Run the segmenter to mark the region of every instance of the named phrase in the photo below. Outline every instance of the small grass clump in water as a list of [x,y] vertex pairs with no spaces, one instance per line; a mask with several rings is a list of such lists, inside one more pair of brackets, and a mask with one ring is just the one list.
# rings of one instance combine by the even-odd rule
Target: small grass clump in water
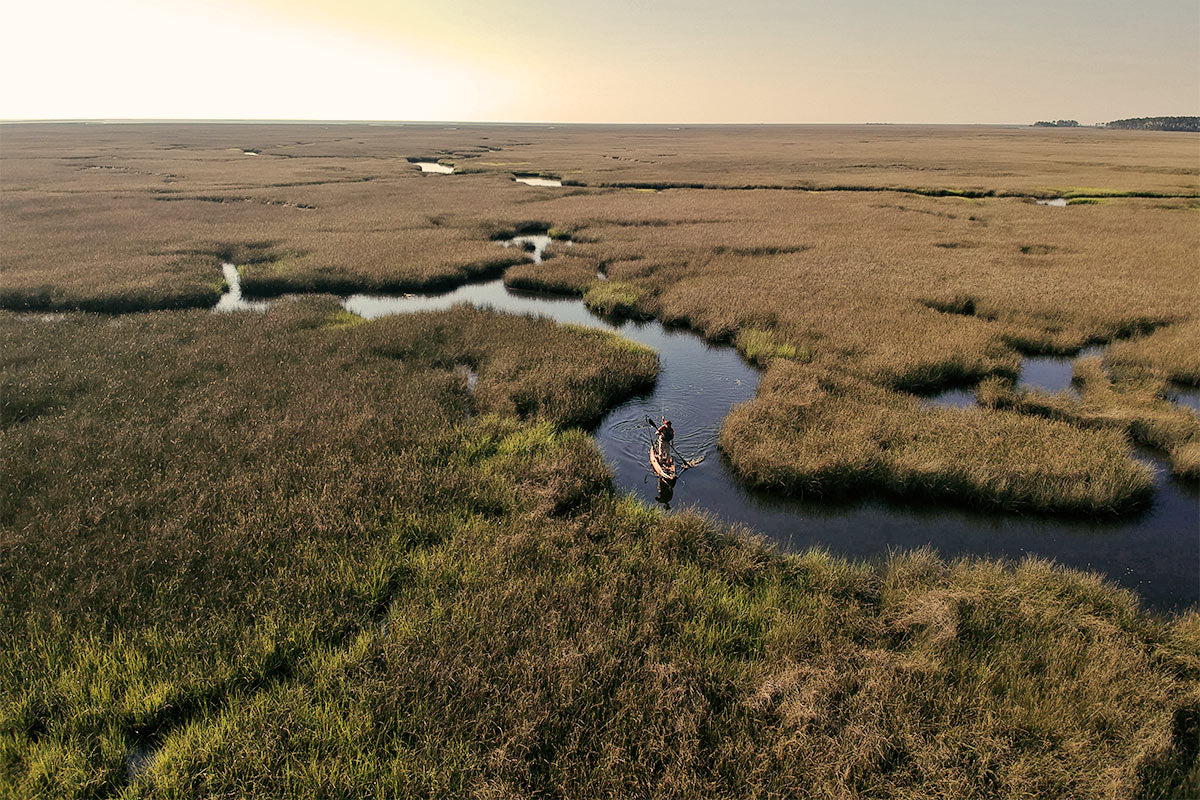
[[588,288],[597,282],[596,274],[597,268],[593,260],[569,254],[556,253],[552,258],[547,258],[543,262],[519,264],[509,268],[504,275],[505,285],[511,288],[532,291],[538,291],[577,296],[582,296]]
[[799,348],[794,344],[777,341],[773,333],[765,330],[749,328],[740,330],[735,338],[734,344],[747,360],[761,368],[765,368],[773,358],[795,359],[808,362],[812,357],[811,349],[804,347]]
[[593,283],[584,294],[584,303],[592,310],[609,317],[629,317],[641,315],[640,306],[642,291],[639,287],[631,283],[619,281],[609,281]]
[[344,328],[353,327],[367,321],[363,318],[343,309],[340,309],[327,315],[323,322],[323,326],[329,328]]

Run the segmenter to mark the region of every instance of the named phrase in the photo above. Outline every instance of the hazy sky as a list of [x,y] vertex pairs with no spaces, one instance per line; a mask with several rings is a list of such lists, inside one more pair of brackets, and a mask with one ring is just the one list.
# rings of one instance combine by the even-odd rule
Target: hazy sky
[[266,118],[662,122],[1024,122],[1067,117],[1089,123],[1130,116],[1200,114],[1200,2],[1193,0],[740,0],[733,2],[666,0],[435,0],[156,0],[5,0],[0,17],[1,118]]

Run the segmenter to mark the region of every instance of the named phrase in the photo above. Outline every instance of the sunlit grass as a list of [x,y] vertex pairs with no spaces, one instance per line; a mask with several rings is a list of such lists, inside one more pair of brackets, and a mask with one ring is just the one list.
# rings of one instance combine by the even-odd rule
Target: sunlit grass
[[[363,323],[327,299],[310,298],[252,315],[3,316],[0,546],[0,794],[22,797],[160,796],[468,796],[1183,797],[1196,795],[1200,616],[1157,617],[1099,577],[1028,562],[946,561],[923,551],[864,566],[817,552],[786,556],[697,515],[661,513],[611,492],[611,476],[591,438],[578,429],[654,378],[654,354],[606,334],[464,309]],[[219,261],[239,263],[249,292],[414,290],[496,276],[525,256],[491,241],[518,231],[570,235],[577,246],[504,273],[510,285],[582,294],[602,313],[652,314],[731,342],[767,371],[761,395],[728,418],[721,447],[749,482],[788,492],[859,497],[873,492],[1026,513],[1116,514],[1146,501],[1149,473],[1130,458],[1126,435],[1169,449],[1177,472],[1196,475],[1200,461],[1193,427],[1160,397],[1166,380],[1198,383],[1195,281],[1195,202],[1127,198],[1196,193],[1193,139],[1082,131],[1069,161],[1049,134],[895,129],[882,138],[794,128],[716,128],[625,143],[616,160],[610,131],[541,138],[530,127],[475,130],[261,127],[253,140],[280,158],[229,156],[231,126],[172,126],[168,141],[157,128],[12,127],[5,132],[3,306],[121,311],[212,305],[221,287]],[[1021,352],[1065,352],[1118,338],[1103,373],[1081,364],[1080,401],[1010,393]],[[395,153],[447,153],[481,144],[504,153],[451,180],[424,180]],[[905,393],[978,379],[995,410],[932,410]],[[513,165],[593,186],[534,193],[509,181]],[[1046,186],[1066,186],[1077,207],[1035,207]]]

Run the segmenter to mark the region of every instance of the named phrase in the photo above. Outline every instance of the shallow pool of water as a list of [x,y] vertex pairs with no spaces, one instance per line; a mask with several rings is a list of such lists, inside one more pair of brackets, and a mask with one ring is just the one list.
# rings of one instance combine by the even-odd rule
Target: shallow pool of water
[[1200,387],[1188,387],[1175,384],[1171,384],[1166,393],[1166,398],[1171,401],[1184,407],[1192,409],[1193,411],[1200,412]]
[[922,399],[928,404],[951,408],[964,408],[976,405],[975,388],[952,388]]
[[1018,388],[1054,393],[1062,392],[1071,388],[1075,362],[1080,359],[1102,355],[1105,349],[1103,346],[1091,346],[1081,349],[1075,356],[1032,356],[1023,358],[1017,382]]
[[454,171],[454,167],[445,165],[435,162],[413,162],[418,166],[423,173],[444,174],[452,174]]
[[217,312],[225,312],[249,310],[258,311],[266,310],[268,303],[264,301],[251,301],[244,298],[241,291],[240,282],[240,277],[237,267],[230,263],[223,263],[221,266],[228,289],[220,298],[213,310]]
[[1052,199],[1040,199],[1036,201],[1037,204],[1042,205],[1056,207],[1065,207],[1069,204],[1066,198],[1054,198]]
[[517,182],[532,186],[545,187],[561,187],[562,183],[560,179],[556,179],[539,177],[517,177],[513,179]]
[[[672,508],[694,508],[731,523],[744,525],[794,552],[816,546],[850,558],[879,559],[892,550],[931,545],[946,557],[970,555],[1019,559],[1027,555],[1043,556],[1072,567],[1103,572],[1116,582],[1140,593],[1150,605],[1167,611],[1200,603],[1200,497],[1192,487],[1171,478],[1161,459],[1145,450],[1138,455],[1156,470],[1154,503],[1146,512],[1130,519],[1106,522],[1001,515],[870,498],[847,504],[807,501],[752,491],[738,480],[716,447],[720,426],[732,406],[752,399],[762,376],[730,346],[714,345],[687,330],[667,327],[658,322],[610,322],[591,313],[580,299],[508,290],[500,279],[462,286],[444,294],[392,296],[357,294],[345,299],[345,309],[369,319],[394,314],[441,310],[463,303],[508,313],[541,315],[555,320],[610,331],[656,350],[661,370],[653,388],[618,405],[606,414],[595,430],[596,439],[613,471],[616,486],[650,502],[664,498],[646,460],[653,432],[646,418],[669,417],[678,433],[675,441],[683,457],[703,463],[682,473],[670,500]],[[1058,385],[1064,369],[1069,383],[1069,358],[1066,365],[1035,365],[1024,378],[1031,385]],[[968,389],[962,392],[955,404],[967,405]]]
[[[549,235],[541,234],[523,235],[497,241],[497,243],[505,247],[519,247],[529,253],[534,263],[541,263],[546,250],[554,241]],[[564,244],[570,245],[569,241]]]

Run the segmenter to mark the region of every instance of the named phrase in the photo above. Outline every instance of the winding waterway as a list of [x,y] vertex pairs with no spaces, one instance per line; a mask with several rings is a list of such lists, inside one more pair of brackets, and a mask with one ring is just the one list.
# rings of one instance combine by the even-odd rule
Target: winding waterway
[[[498,279],[466,285],[442,294],[393,296],[355,294],[343,300],[346,310],[369,319],[395,314],[440,310],[464,303],[507,313],[541,315],[555,320],[610,331],[656,350],[661,368],[653,389],[613,407],[595,429],[596,439],[614,473],[616,486],[653,503],[658,488],[646,462],[651,433],[645,417],[670,416],[677,431],[676,444],[687,459],[705,458],[697,467],[681,474],[671,506],[697,509],[765,535],[786,550],[797,551],[816,546],[852,558],[875,559],[895,550],[931,545],[946,557],[973,555],[1019,559],[1027,555],[1039,555],[1072,567],[1098,571],[1140,594],[1153,608],[1178,610],[1200,602],[1200,495],[1190,486],[1171,477],[1168,468],[1155,453],[1138,452],[1155,470],[1154,504],[1141,515],[1118,521],[1102,522],[991,514],[924,504],[908,504],[873,498],[850,504],[805,501],[755,492],[739,482],[717,449],[718,429],[732,406],[752,399],[762,376],[730,346],[710,343],[690,331],[665,327],[658,322],[612,322],[591,313],[580,299],[512,291]],[[536,260],[559,244],[541,237],[512,244],[532,248]],[[1045,383],[1044,366],[1031,359],[1022,374],[1030,385]]]

